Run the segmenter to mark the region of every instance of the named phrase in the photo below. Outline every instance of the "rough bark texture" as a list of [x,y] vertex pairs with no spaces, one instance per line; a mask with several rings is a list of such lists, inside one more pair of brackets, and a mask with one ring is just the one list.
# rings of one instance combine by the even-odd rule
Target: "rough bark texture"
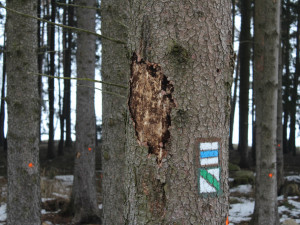
[[158,163],[161,164],[163,157],[167,156],[166,145],[170,137],[169,127],[171,124],[170,118],[171,110],[176,106],[172,94],[175,88],[163,73],[160,65],[155,63],[148,62],[141,59],[134,53],[132,60],[131,67],[130,90],[128,104],[131,116],[135,129],[137,138],[140,145],[148,147],[148,154],[156,154]]
[[254,224],[260,225],[267,224],[278,224],[277,202],[276,159],[276,132],[277,110],[278,61],[279,51],[279,31],[280,1],[269,0],[265,1],[255,0],[255,24],[254,41],[255,45],[254,58],[254,90],[256,106],[256,192],[254,220]]
[[250,60],[251,40],[250,27],[252,11],[251,10],[251,0],[241,0],[241,22],[240,45],[239,55],[240,59],[240,72],[239,105],[239,144],[238,149],[241,156],[240,167],[245,168],[249,168],[249,162],[248,139],[248,126],[249,104],[249,88],[250,66]]
[[[224,224],[228,215],[228,186],[227,182],[228,174],[228,140],[230,105],[230,94],[232,78],[232,63],[230,1],[161,1],[132,0],[130,4],[130,21],[129,48],[132,54],[136,52],[140,59],[150,63],[159,64],[162,72],[174,86],[173,97],[177,103],[177,107],[171,110],[169,131],[171,136],[165,145],[167,154],[160,167],[156,164],[156,156],[148,155],[149,147],[140,147],[135,134],[136,130],[130,118],[127,129],[126,168],[125,184],[127,189],[126,198],[125,224],[208,224],[215,225]],[[199,168],[199,142],[214,142],[218,143],[219,160],[217,166],[220,170],[220,176],[211,176],[212,180],[220,179],[217,183],[219,190],[212,193],[200,192],[199,181],[200,171],[206,171]],[[146,87],[144,95],[148,95]]]
[[[35,20],[29,19],[12,13],[7,10],[7,94],[8,116],[8,174],[7,225],[40,225],[40,189],[39,166],[39,154],[38,139],[39,107],[38,88],[37,84],[38,78],[36,75],[38,71],[37,64],[37,24]],[[7,0],[7,7],[35,17],[37,13],[37,2],[28,0]]]
[[[75,223],[100,223],[99,211],[97,203],[95,180],[95,121],[94,98],[94,82],[77,81],[77,98],[76,121],[76,141],[75,148],[76,152],[74,172],[74,182],[72,191],[72,200],[74,204],[75,214],[73,221]],[[77,63],[77,78],[85,78],[94,79],[95,73],[95,36],[84,33],[78,33],[77,44],[77,51],[76,55]],[[91,31],[95,31],[95,10],[81,8],[77,8],[77,24],[79,28],[83,28]],[[94,6],[95,2],[94,0],[77,0],[76,4],[81,5]]]
[[[125,224],[123,215],[125,199],[125,188],[124,184],[125,170],[125,144],[126,140],[125,129],[127,105],[126,107],[127,99],[125,98],[128,90],[108,85],[103,85],[102,115],[102,124],[103,128],[101,148],[102,152],[102,163],[103,177],[102,181],[103,201],[103,224],[110,225],[110,224],[121,225]],[[103,39],[102,42],[102,69],[101,73],[103,81],[127,86],[130,68],[129,63],[129,56],[124,45],[119,44]],[[103,0],[101,3],[101,30],[103,35],[125,41],[127,41],[128,23],[128,5],[127,1],[121,0]]]

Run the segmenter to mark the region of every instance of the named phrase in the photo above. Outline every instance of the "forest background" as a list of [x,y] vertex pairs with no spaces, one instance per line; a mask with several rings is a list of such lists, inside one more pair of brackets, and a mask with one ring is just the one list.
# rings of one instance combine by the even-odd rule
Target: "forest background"
[[[39,56],[38,60],[39,66],[39,93],[42,99],[42,105],[40,129],[40,138],[43,142],[47,160],[52,160],[65,154],[64,149],[70,150],[75,140],[76,97],[75,92],[78,85],[75,79],[69,82],[58,77],[68,77],[75,78],[76,64],[75,62],[77,34],[57,26],[50,26],[45,22],[37,20],[39,27]],[[234,49],[236,56],[236,61],[232,91],[232,109],[231,126],[232,126],[229,145],[231,149],[238,149],[241,158],[240,167],[249,169],[253,169],[254,151],[247,147],[256,141],[252,140],[255,136],[253,127],[255,123],[255,110],[253,98],[253,66],[252,62],[253,52],[253,5],[250,0],[246,6],[237,1],[232,1],[234,7],[233,11],[233,22],[232,27],[234,31]],[[298,67],[299,55],[299,1],[282,1],[281,16],[281,40],[282,54],[281,58],[282,78],[283,128],[282,147],[284,153],[296,155],[297,151],[296,147],[299,142],[299,119],[298,94],[299,72]],[[74,13],[73,1],[39,1],[39,7],[38,16],[55,23],[59,23],[68,26],[76,26],[76,20]],[[1,106],[0,117],[0,143],[5,149],[6,143],[6,130],[5,87],[6,66],[5,61],[5,27],[6,15],[5,10],[1,8],[2,53],[1,51],[2,70]],[[95,107],[97,122],[95,130],[99,142],[101,138],[102,98],[101,91],[102,87],[100,83],[95,82]],[[101,42],[99,37],[96,41],[96,80],[101,80],[100,70],[101,66]],[[100,34],[101,21],[99,11],[96,15],[96,32]],[[100,8],[100,2],[96,2],[95,8]],[[69,100],[66,98],[71,92]],[[5,5],[4,0],[0,4]],[[93,87],[84,86],[88,89]]]

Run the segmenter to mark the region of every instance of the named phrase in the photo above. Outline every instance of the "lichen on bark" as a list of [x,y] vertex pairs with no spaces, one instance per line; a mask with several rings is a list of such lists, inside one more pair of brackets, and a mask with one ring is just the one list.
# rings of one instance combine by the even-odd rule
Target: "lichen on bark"
[[134,52],[132,57],[131,68],[130,91],[128,103],[129,109],[133,122],[138,143],[143,146],[147,146],[150,154],[155,154],[157,157],[157,162],[160,164],[167,153],[166,148],[166,143],[170,137],[170,133],[168,129],[171,124],[170,114],[172,109],[176,106],[172,94],[174,88],[172,84],[162,72],[161,66],[156,63],[152,63],[144,60]]

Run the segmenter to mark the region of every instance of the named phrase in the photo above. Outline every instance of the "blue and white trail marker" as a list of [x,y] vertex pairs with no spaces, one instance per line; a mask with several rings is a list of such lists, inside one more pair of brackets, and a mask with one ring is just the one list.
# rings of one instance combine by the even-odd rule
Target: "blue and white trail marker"
[[197,159],[198,171],[198,190],[200,195],[217,195],[221,193],[221,189],[220,180],[221,169],[219,165],[219,156],[220,146],[218,141],[208,141],[204,139],[202,140],[200,139],[197,143],[197,149],[196,147],[197,155],[196,153]]

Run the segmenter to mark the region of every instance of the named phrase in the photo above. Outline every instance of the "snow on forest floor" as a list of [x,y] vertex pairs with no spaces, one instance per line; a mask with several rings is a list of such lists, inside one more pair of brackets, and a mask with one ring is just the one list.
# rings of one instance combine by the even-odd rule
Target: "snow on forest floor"
[[[240,185],[236,187],[230,189],[230,204],[229,217],[230,225],[245,224],[250,221],[254,208],[254,197],[253,188],[251,184],[247,184],[245,185]],[[42,202],[44,203],[48,201],[54,200],[57,198],[68,199],[70,195],[70,190],[73,180],[73,175],[59,175],[61,176],[56,176],[52,179],[42,178],[42,183],[50,189],[46,191],[42,188]],[[278,196],[278,203],[279,207],[278,209],[280,217],[280,222],[283,222],[288,219],[294,219],[300,225],[300,196],[289,196],[285,199],[284,196]],[[5,198],[6,192],[6,185],[0,186],[1,190],[0,201],[0,225],[5,225],[6,215],[6,203],[2,202]],[[57,213],[61,210],[51,211],[47,211],[46,209],[42,209],[42,215]],[[296,176],[287,176],[285,180],[300,180],[300,174]],[[52,224],[51,222],[47,222],[43,224]],[[103,206],[99,205],[100,210]],[[48,195],[47,197],[44,195]]]

